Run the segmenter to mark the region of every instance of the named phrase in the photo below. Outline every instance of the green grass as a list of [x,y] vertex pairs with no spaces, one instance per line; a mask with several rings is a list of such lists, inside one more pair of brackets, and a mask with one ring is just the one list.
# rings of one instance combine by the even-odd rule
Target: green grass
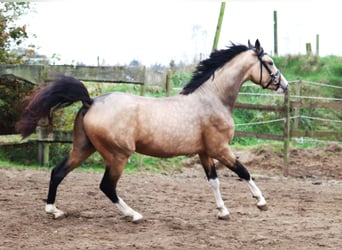
[[26,165],[10,161],[8,161],[0,159],[0,167],[13,167],[23,169],[39,169],[42,167],[37,164]]
[[[155,173],[176,173],[180,171],[183,166],[183,161],[189,157],[187,156],[182,156],[170,158],[165,158],[151,157],[134,153],[130,158],[124,170],[124,173],[148,172]],[[6,151],[7,156],[4,156],[4,150],[0,147],[0,167],[14,167],[20,169],[32,169],[49,170],[54,166],[61,161],[64,155],[60,155],[57,157],[50,158],[50,166],[41,166],[34,162],[36,161],[30,158],[32,154],[24,156],[22,160],[13,160],[18,155],[12,155],[12,153],[25,150],[18,149],[11,151]],[[249,150],[255,152],[261,152],[266,149],[271,150],[275,154],[280,156],[283,155],[283,142],[277,141],[256,139],[254,138],[246,138],[245,142],[236,141],[242,138],[235,138],[231,144],[231,148],[235,151],[245,151]],[[77,168],[77,171],[87,171],[103,173],[104,171],[104,164],[103,160],[99,154],[95,153]],[[300,142],[292,141],[290,144],[290,148],[304,148],[306,149],[310,148],[325,147],[328,143],[319,141],[317,142]],[[37,156],[34,153],[34,158]]]
[[[29,168],[36,169],[42,167],[37,164],[38,146],[35,142],[31,144],[25,144],[2,147],[0,149],[0,166],[5,166],[7,167],[12,166],[24,169]],[[164,158],[151,157],[142,155],[135,153],[129,159],[125,167],[124,172],[130,173],[138,171],[161,172],[167,172],[178,171],[182,166],[182,160],[186,158],[185,156],[176,157],[164,159]],[[47,168],[52,167],[59,163],[66,156],[67,156],[71,148],[71,144],[54,143],[49,146],[50,152],[49,165],[42,168]],[[96,171],[103,171],[105,166],[104,160],[97,151],[81,164],[81,169]]]

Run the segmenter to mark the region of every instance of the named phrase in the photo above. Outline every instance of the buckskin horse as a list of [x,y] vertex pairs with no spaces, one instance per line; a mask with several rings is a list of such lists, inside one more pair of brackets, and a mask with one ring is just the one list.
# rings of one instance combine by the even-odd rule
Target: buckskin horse
[[61,108],[80,100],[83,104],[75,118],[73,134],[73,147],[68,155],[52,169],[47,200],[45,208],[46,213],[52,214],[55,219],[63,216],[64,212],[56,207],[55,203],[58,186],[65,177],[69,173],[97,150],[104,159],[106,167],[104,175],[100,184],[100,188],[107,197],[113,202],[122,213],[133,221],[139,221],[144,217],[125,203],[118,195],[116,191],[117,183],[130,156],[135,152],[156,157],[169,157],[198,154],[209,184],[212,189],[218,210],[218,218],[223,219],[229,218],[229,212],[222,199],[219,187],[220,184],[215,166],[214,159],[218,161],[237,174],[241,179],[245,180],[252,194],[257,200],[256,206],[262,210],[267,210],[267,205],[264,196],[251,177],[248,171],[233,153],[229,146],[234,134],[234,122],[232,116],[233,108],[242,84],[248,80],[260,85],[264,88],[274,90],[280,93],[287,91],[288,85],[287,81],[276,67],[271,57],[265,53],[258,39],[253,46],[248,40],[248,46],[231,44],[227,48],[212,52],[209,58],[200,62],[194,72],[190,81],[182,90],[179,95],[161,98],[142,97],[124,93],[110,93],[91,98],[82,82],[72,77],[63,76],[39,90],[33,95],[17,125],[17,129],[24,138],[34,132],[38,122],[42,118],[47,117],[51,119],[50,113],[57,107]]

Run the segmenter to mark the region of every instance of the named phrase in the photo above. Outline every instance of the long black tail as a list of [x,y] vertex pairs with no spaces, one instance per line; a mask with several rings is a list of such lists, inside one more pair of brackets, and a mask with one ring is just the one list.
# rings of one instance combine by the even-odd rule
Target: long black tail
[[23,138],[27,137],[34,132],[39,120],[42,118],[46,117],[50,120],[51,109],[54,108],[64,107],[68,106],[77,101],[82,101],[84,106],[89,107],[93,101],[90,97],[88,91],[82,82],[72,77],[62,76],[57,80],[40,89],[34,94],[29,102],[16,126],[17,131],[21,134]]

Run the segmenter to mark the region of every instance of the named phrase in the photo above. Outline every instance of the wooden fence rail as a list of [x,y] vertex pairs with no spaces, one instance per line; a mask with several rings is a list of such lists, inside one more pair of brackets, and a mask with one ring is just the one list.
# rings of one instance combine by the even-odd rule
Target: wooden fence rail
[[118,66],[108,66],[100,67],[84,66],[62,65],[0,65],[0,75],[7,75],[11,74],[35,84],[39,84],[48,81],[54,80],[61,75],[72,76],[82,81],[100,82],[119,83],[127,83],[144,85],[145,79],[146,68],[142,66],[138,67]]

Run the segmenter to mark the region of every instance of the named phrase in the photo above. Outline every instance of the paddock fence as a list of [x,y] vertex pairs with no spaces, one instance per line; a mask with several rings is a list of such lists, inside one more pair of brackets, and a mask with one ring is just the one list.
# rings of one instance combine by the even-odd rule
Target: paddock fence
[[[291,90],[282,97],[277,94],[261,93],[240,92],[238,96],[256,96],[263,99],[265,103],[269,103],[269,98],[282,98],[283,100],[275,105],[269,105],[245,103],[237,102],[234,109],[254,110],[278,114],[272,119],[257,121],[253,121],[246,123],[235,123],[236,129],[235,136],[240,137],[257,138],[262,139],[284,141],[284,162],[283,173],[287,176],[289,169],[288,169],[290,146],[290,140],[296,143],[315,142],[325,142],[342,143],[342,87],[340,86],[297,79],[289,82]],[[282,129],[282,134],[273,134],[266,131],[260,132],[247,132],[242,129],[245,127],[252,127],[263,126],[271,123],[279,124]],[[324,96],[325,92],[332,93],[326,89],[333,89],[334,97]]]
[[[247,123],[236,122],[236,128],[235,137],[243,137],[283,141],[284,163],[283,173],[287,176],[288,170],[290,140],[299,143],[306,141],[330,141],[342,143],[342,112],[342,87],[334,85],[314,82],[298,79],[289,82],[291,91],[283,95],[275,94],[265,91],[258,93],[242,90],[235,106],[236,110],[262,111],[270,114],[258,121],[258,117]],[[35,84],[39,84],[56,79],[61,74],[72,76],[86,82],[120,83],[140,85],[140,94],[144,95],[146,83],[162,85],[166,87],[166,95],[170,95],[171,71],[147,73],[145,67],[104,67],[70,66],[66,65],[60,66],[12,65],[0,65],[0,77],[10,75],[27,80]],[[54,131],[50,134],[44,126],[39,126],[36,133],[24,140],[20,139],[19,135],[13,134],[0,136],[0,146],[32,142],[37,142],[39,150],[38,160],[41,165],[47,165],[49,158],[49,144],[58,142],[67,143],[72,142],[72,131]],[[266,130],[255,132],[254,128],[274,123],[278,124],[280,133],[274,133]],[[324,89],[333,88],[335,93],[334,97],[324,96]],[[251,96],[260,102],[243,101],[243,96],[248,96],[247,101]],[[257,87],[257,85],[247,83],[243,85]],[[249,132],[243,128],[250,128],[251,132]]]

